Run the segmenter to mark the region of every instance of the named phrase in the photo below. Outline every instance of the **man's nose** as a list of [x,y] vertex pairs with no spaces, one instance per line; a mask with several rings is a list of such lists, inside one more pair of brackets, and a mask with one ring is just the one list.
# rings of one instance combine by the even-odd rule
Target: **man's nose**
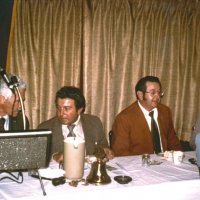
[[65,109],[64,108],[60,108],[59,111],[61,116],[63,116],[65,113]]

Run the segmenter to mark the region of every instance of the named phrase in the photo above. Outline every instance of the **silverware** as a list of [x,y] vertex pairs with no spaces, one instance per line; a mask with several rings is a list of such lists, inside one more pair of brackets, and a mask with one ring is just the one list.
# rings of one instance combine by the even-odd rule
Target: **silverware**
[[106,165],[106,169],[109,171],[115,170],[118,169],[109,165]]
[[116,162],[115,164],[121,169],[125,171],[127,171],[125,167],[124,169],[124,166],[123,166],[119,163]]
[[150,165],[159,165],[163,163],[161,161],[153,160],[154,161],[150,161]]

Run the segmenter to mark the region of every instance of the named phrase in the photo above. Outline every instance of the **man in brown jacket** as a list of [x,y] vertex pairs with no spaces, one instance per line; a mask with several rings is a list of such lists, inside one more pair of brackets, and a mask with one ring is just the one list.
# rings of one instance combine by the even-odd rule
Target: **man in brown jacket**
[[137,101],[133,103],[128,107],[118,114],[114,122],[112,129],[112,143],[111,145],[114,152],[115,156],[119,156],[138,155],[146,153],[152,154],[153,153],[159,153],[155,151],[154,144],[155,143],[151,132],[151,118],[148,114],[152,111],[154,111],[154,119],[156,122],[158,129],[160,152],[163,152],[167,150],[182,150],[179,140],[176,136],[172,120],[170,109],[166,106],[160,103],[161,99],[163,95],[162,89],[160,81],[157,77],[151,76],[146,76],[138,81],[136,85],[135,90],[137,98]]

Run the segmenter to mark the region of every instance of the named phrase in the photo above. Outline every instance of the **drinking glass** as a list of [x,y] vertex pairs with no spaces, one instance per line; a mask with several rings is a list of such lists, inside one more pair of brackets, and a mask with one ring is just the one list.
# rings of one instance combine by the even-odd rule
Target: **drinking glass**
[[146,167],[150,166],[150,155],[148,154],[143,154],[142,157],[142,166]]

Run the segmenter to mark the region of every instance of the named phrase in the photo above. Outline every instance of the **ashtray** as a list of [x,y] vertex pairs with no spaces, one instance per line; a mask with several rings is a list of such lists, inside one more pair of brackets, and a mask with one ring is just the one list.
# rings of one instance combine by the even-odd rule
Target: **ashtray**
[[130,182],[131,180],[132,182],[132,178],[129,176],[119,175],[121,176],[115,176],[114,179],[115,181],[121,184],[126,184]]
[[188,161],[192,164],[197,165],[197,162],[195,158],[189,158]]

